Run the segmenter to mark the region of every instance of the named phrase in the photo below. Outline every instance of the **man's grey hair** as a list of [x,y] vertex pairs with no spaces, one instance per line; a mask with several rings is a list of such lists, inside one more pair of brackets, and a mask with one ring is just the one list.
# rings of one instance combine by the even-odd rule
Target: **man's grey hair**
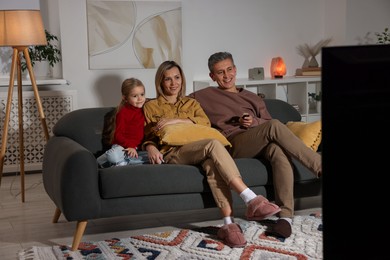
[[208,60],[208,67],[210,72],[213,72],[213,68],[215,64],[219,62],[224,60],[229,59],[232,61],[232,62],[234,66],[234,62],[232,54],[228,52],[218,52],[211,55]]

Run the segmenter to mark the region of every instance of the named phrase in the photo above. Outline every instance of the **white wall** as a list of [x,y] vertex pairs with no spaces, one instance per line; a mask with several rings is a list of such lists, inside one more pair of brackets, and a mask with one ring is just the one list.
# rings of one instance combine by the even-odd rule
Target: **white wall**
[[[216,51],[229,51],[234,55],[239,77],[247,77],[247,72],[249,68],[261,66],[265,68],[266,75],[269,74],[269,67],[272,57],[283,56],[288,68],[288,74],[293,75],[296,69],[302,65],[303,59],[296,53],[296,46],[305,43],[314,44],[324,38],[322,1],[304,0],[262,0],[182,0],[183,58],[182,64],[187,78],[187,93],[192,92],[192,80],[197,79],[208,79],[207,58]],[[155,69],[144,70],[136,69],[114,70],[88,70],[86,11],[85,1],[73,0],[59,1],[60,19],[63,59],[63,77],[71,82],[71,88],[77,89],[79,93],[79,107],[108,106],[115,105],[119,102],[120,94],[120,85],[124,78],[134,76],[140,78],[147,86],[147,97],[155,97],[154,79]]]
[[377,37],[375,36],[375,32],[383,32],[385,27],[390,28],[390,0],[376,0],[372,1],[358,0],[349,0],[347,5],[346,24],[346,31],[348,32],[346,36],[346,43],[354,45],[357,44],[371,44],[377,42]]
[[[238,77],[247,77],[248,69],[254,67],[264,67],[266,75],[269,75],[269,67],[272,57],[282,56],[287,65],[289,75],[293,75],[296,69],[302,65],[304,59],[297,54],[296,47],[303,43],[314,44],[323,38],[333,37],[332,45],[360,44],[358,38],[370,32],[382,31],[386,27],[390,27],[390,1],[385,0],[221,0],[182,0],[182,16],[183,66],[187,79],[187,93],[192,92],[192,81],[198,79],[208,79],[207,59],[213,53],[219,51],[228,51],[233,54],[238,70]],[[63,57],[62,66],[62,76],[71,83],[60,87],[78,90],[78,107],[116,106],[120,99],[120,85],[126,77],[137,77],[145,83],[147,97],[155,97],[154,79],[155,69],[88,70],[88,62],[86,1],[74,0],[41,0],[41,9],[47,17],[44,21],[52,31],[60,36]],[[320,55],[316,60],[321,61]]]
[[1,2],[0,0],[0,10],[15,10],[24,9],[39,10],[40,8],[40,4],[39,0],[29,0],[28,2],[24,0],[18,0],[6,1],[2,0]]
[[287,64],[288,74],[293,75],[296,69],[302,65],[304,59],[297,54],[296,47],[304,43],[314,44],[323,38],[322,17],[323,15],[321,1],[303,0],[292,0],[288,1],[282,0],[246,0],[242,1],[232,0],[197,0],[195,1],[183,1],[183,33],[184,65],[186,73],[189,79],[208,79],[207,59],[212,53],[226,50],[233,54],[238,70],[238,77],[247,77],[249,68],[258,67],[264,67],[265,74],[269,76],[269,69],[272,58],[276,56],[281,56]]

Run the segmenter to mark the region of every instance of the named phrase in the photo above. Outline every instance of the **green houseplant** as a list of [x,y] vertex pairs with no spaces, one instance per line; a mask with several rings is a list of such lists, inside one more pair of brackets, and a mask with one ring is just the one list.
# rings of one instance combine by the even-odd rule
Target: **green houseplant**
[[[50,33],[46,30],[45,30],[47,45],[34,46],[30,46],[28,50],[29,52],[30,57],[33,68],[36,62],[47,61],[50,67],[55,67],[53,66],[61,61],[61,52],[58,46],[58,38],[57,36]],[[21,62],[21,67],[23,72],[27,69],[27,65],[25,59],[23,58]]]
[[312,98],[315,102],[316,109],[318,113],[321,113],[321,107],[322,93],[321,91],[318,93],[310,92],[309,91],[308,96]]
[[310,97],[314,100],[317,101],[321,101],[322,97],[322,93],[321,92],[317,93],[313,93],[309,92],[308,95]]
[[376,32],[375,34],[377,38],[377,43],[380,44],[390,44],[390,34],[389,29],[390,28],[386,27],[383,32],[380,33]]

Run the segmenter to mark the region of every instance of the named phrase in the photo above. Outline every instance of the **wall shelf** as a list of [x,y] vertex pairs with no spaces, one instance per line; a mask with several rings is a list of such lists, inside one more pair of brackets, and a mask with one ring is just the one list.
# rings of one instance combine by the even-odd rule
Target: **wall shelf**
[[[52,78],[36,77],[36,82],[37,86],[42,85],[69,85],[69,83],[67,80],[60,78]],[[9,78],[0,78],[0,87],[4,87],[4,86],[8,87],[9,85]],[[22,79],[22,86],[30,86],[32,85],[30,79]],[[17,81],[15,76],[14,86],[17,86]]]
[[[267,78],[263,80],[252,80],[245,78],[237,78],[236,83],[237,87],[242,87],[257,94],[264,94],[265,98],[280,99],[285,101],[297,107],[302,117],[302,121],[309,122],[315,121],[321,119],[321,114],[316,111],[316,105],[312,102],[308,95],[309,92],[319,93],[321,90],[321,77],[299,77],[291,76],[289,77],[285,77],[281,79],[275,79]],[[194,91],[200,90],[209,86],[217,87],[217,84],[211,80],[194,80],[193,84],[194,86]]]

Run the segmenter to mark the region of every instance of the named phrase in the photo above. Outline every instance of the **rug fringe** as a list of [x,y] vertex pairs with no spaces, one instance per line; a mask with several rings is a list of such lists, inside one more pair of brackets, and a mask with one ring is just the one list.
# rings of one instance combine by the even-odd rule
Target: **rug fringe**
[[32,260],[37,259],[36,256],[37,252],[35,247],[30,247],[32,248],[25,249],[19,252],[18,254],[19,260]]
[[32,246],[32,247],[25,249],[21,250],[18,254],[19,260],[40,260],[44,259],[51,260],[55,260],[57,259],[53,253],[53,251],[51,247],[40,247],[39,250],[37,246]]

